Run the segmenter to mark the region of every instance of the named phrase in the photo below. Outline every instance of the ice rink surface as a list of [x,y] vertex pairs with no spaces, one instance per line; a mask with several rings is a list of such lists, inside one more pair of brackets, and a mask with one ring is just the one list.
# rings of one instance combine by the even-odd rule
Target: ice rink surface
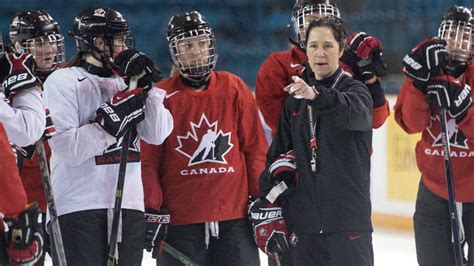
[[[379,229],[375,229],[373,236],[373,240],[375,261],[375,265],[392,266],[417,266],[416,257],[415,243],[413,234],[402,231],[394,231]],[[142,265],[145,266],[155,266],[155,261],[151,257],[150,253],[145,252]],[[261,266],[267,266],[267,259],[263,252],[261,255]],[[47,265],[52,265],[48,257]]]

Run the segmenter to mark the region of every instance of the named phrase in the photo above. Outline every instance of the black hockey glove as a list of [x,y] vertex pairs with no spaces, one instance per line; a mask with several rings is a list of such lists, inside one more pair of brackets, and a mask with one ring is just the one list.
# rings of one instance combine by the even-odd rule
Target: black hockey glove
[[410,53],[406,55],[403,59],[404,68],[403,69],[404,73],[414,79],[413,85],[424,93],[426,93],[426,85],[431,76],[437,76],[441,75],[441,69],[446,66],[447,60],[446,41],[433,37],[433,38],[424,40],[416,45],[416,47],[412,49]]
[[275,160],[270,166],[268,170],[270,175],[270,181],[272,188],[269,192],[266,198],[270,203],[281,202],[288,194],[294,190],[295,186],[299,185],[299,177],[297,171],[296,172],[295,154],[294,150],[291,150],[286,153],[279,156]]
[[161,71],[156,67],[151,59],[143,53],[131,48],[123,51],[114,58],[114,64],[118,66],[117,70],[121,76],[125,76],[129,78],[139,75],[144,75],[138,79],[137,86],[145,90],[149,90],[153,85],[161,79],[160,75]]
[[7,244],[6,251],[11,261],[15,264],[33,264],[43,255],[43,234],[41,214],[37,204],[33,203],[22,212],[19,214],[18,219],[10,219],[4,218],[4,221],[7,225],[9,229],[7,233]]
[[354,32],[348,39],[349,48],[345,50],[341,60],[344,64],[351,68],[355,78],[363,82],[371,79],[375,77],[382,77],[386,75],[387,67],[383,59],[382,52],[382,45],[380,41],[374,37],[366,34],[365,32]]
[[446,75],[444,75],[439,77],[433,78],[428,82],[427,89],[428,101],[430,105],[436,108],[444,108],[448,110],[450,115],[455,118],[458,124],[464,118],[472,104],[471,89],[467,84],[463,86],[460,82],[453,77]]
[[33,88],[41,84],[38,78],[33,74],[36,63],[34,57],[30,54],[22,54],[6,53],[0,60],[0,79],[4,88],[4,92],[5,96],[11,100],[14,95],[25,89]]
[[289,235],[286,223],[282,215],[282,207],[268,203],[265,199],[258,198],[249,205],[248,214],[250,222],[251,220],[254,239],[258,247],[270,257],[275,260],[275,253],[281,253],[286,252],[289,248]]
[[147,94],[143,90],[142,88],[137,88],[131,91],[119,92],[108,102],[103,103],[96,111],[96,121],[101,125],[103,129],[111,135],[117,138],[122,137],[129,128],[135,126],[145,118],[145,113],[144,113]]
[[163,210],[159,212],[151,208],[147,208],[145,211],[145,220],[146,224],[145,237],[145,249],[152,252],[152,257],[155,258],[161,253],[161,242],[166,239],[167,233],[167,228],[170,221],[170,214]]

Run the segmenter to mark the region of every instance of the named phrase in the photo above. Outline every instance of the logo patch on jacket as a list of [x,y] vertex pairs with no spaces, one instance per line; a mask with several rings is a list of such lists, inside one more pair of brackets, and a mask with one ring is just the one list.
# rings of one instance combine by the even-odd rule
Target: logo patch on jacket
[[218,126],[218,120],[211,123],[203,113],[200,120],[197,124],[190,122],[190,129],[185,136],[178,136],[179,146],[175,150],[188,158],[188,166],[191,166],[207,162],[210,162],[223,164],[227,164],[225,156],[231,149],[233,145],[231,142],[231,132],[223,132]]
[[[120,160],[120,155],[123,141],[124,137],[121,137],[116,143],[110,146],[105,150],[103,154],[99,156],[95,156],[96,165],[119,164]],[[138,136],[136,130],[133,130],[131,136],[131,141],[128,152],[128,158],[127,162],[140,162],[140,152],[137,144],[138,142]]]

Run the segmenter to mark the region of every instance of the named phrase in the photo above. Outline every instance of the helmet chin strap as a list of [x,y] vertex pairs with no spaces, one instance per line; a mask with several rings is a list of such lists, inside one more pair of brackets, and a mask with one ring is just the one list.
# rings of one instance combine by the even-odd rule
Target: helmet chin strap
[[98,49],[95,45],[91,45],[91,50],[88,54],[92,57],[92,60],[86,58],[88,57],[82,59],[80,65],[84,68],[90,73],[102,77],[111,77],[113,73],[112,69],[113,69],[114,65],[112,61],[112,58],[108,56],[105,52]]

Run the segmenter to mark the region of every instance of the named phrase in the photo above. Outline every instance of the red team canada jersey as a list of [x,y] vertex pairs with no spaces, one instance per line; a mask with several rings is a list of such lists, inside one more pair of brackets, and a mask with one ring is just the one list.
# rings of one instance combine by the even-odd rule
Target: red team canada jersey
[[171,224],[188,224],[236,219],[245,217],[250,195],[255,198],[259,188],[259,177],[265,166],[265,155],[268,147],[253,96],[241,79],[227,72],[212,71],[208,88],[204,91],[194,91],[183,83],[180,76],[170,78],[158,83],[157,87],[166,90],[165,107],[170,110],[174,120],[174,130],[162,145],[156,146],[142,142],[142,172],[145,196],[145,207],[158,209],[165,208],[171,213]]
[[[27,203],[27,198],[19,175],[18,174],[18,169],[16,163],[16,159],[14,155],[4,128],[0,122],[0,161],[2,165],[2,168],[0,172],[0,214],[10,218],[15,218],[25,207]],[[0,234],[3,230],[3,223],[0,218]]]
[[[47,208],[44,191],[41,171],[40,169],[38,155],[36,152],[31,159],[23,159],[23,166],[21,176],[22,181],[28,198],[28,202],[37,201],[41,212],[45,213]],[[47,159],[48,163],[51,156],[51,151],[47,141],[43,141],[44,145]]]
[[[448,198],[444,163],[442,152],[441,129],[438,112],[436,109],[430,107],[427,102],[426,96],[412,85],[411,79],[406,78],[401,90],[394,108],[396,121],[408,134],[422,132],[422,137],[416,146],[416,156],[417,164],[422,176],[425,185],[435,194],[446,199]],[[454,118],[447,117],[448,136],[450,144],[451,154],[452,170],[454,178],[456,200],[460,202],[474,202],[474,109],[472,106],[464,119],[457,125]],[[474,65],[471,63],[461,79],[464,86],[465,82],[472,87],[474,86]]]
[[[296,46],[289,50],[272,53],[264,62],[260,68],[256,80],[256,99],[265,121],[272,131],[272,136],[274,136],[276,131],[281,109],[288,93],[283,90],[284,87],[292,83],[291,76],[299,76],[303,68],[301,64],[308,60],[307,56],[300,48]],[[373,128],[377,128],[381,126],[389,115],[389,106],[387,100],[384,104],[373,109],[373,117],[372,124]],[[347,72],[352,74],[351,70],[343,64],[340,66]]]

